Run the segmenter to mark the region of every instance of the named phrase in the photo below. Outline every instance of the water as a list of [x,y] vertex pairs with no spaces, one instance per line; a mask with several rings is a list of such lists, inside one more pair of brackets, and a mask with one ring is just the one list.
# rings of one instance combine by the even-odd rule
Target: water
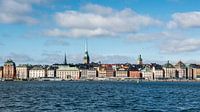
[[150,82],[135,84],[137,83],[125,82],[0,82],[0,112],[14,112],[12,111],[39,112],[44,111],[48,112],[75,111],[79,112],[83,111],[92,112],[98,111],[111,112],[136,112],[149,111],[158,112],[173,111],[193,112],[200,111],[200,83],[190,82]]

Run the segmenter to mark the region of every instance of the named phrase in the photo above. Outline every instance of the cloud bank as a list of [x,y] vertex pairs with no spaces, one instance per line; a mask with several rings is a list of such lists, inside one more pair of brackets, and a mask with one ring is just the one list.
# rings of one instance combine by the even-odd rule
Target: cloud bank
[[131,33],[136,32],[144,28],[152,26],[157,26],[162,25],[160,21],[147,15],[144,15],[137,13],[131,9],[127,8],[122,10],[115,10],[111,8],[93,4],[89,4],[84,6],[78,11],[73,10],[69,10],[62,12],[57,12],[54,16],[55,20],[58,25],[58,28],[47,30],[46,35],[50,36],[79,38],[82,37],[107,37],[119,36],[123,34]]

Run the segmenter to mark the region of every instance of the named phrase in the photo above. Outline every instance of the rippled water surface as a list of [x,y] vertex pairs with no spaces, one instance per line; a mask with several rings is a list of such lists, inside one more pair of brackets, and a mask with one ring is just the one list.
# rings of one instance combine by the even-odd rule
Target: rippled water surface
[[151,111],[156,112],[173,111],[180,111],[193,112],[200,111],[200,83],[194,82],[145,82],[137,84],[132,82],[0,82],[0,112],[4,112],[22,111],[31,112],[39,111],[37,112],[46,111],[50,112],[57,111],[57,112],[64,111],[74,111],[81,112],[79,111],[96,112],[94,111],[114,112],[119,111],[126,112],[131,111],[129,112]]

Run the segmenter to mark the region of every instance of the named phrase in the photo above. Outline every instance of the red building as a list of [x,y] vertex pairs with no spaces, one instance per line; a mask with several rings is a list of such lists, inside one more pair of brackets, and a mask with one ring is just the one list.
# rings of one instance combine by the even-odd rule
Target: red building
[[130,70],[129,73],[129,77],[133,78],[138,79],[142,78],[142,73],[140,71],[136,70]]
[[109,77],[113,77],[114,75],[114,71],[112,67],[112,65],[108,64],[103,64],[105,65],[101,65],[98,70],[98,77],[103,78]]
[[3,68],[3,78],[6,79],[15,79],[16,77],[16,67],[14,62],[10,59],[6,61]]

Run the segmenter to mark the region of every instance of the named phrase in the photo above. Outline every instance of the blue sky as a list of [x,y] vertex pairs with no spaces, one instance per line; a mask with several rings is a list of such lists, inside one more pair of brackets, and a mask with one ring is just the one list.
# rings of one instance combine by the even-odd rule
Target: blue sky
[[194,0],[113,0],[43,0],[0,0],[0,53],[0,63],[2,64],[6,59],[11,58],[18,64],[23,63],[43,64],[62,63],[65,51],[67,54],[68,62],[73,63],[81,63],[84,55],[84,40],[88,39],[89,53],[92,61],[96,62],[100,61],[103,63],[126,63],[124,62],[134,63],[138,55],[141,54],[145,63],[153,62],[164,63],[169,59],[173,64],[180,60],[184,61],[186,63],[199,63],[200,45],[200,9],[199,7],[200,1]]

